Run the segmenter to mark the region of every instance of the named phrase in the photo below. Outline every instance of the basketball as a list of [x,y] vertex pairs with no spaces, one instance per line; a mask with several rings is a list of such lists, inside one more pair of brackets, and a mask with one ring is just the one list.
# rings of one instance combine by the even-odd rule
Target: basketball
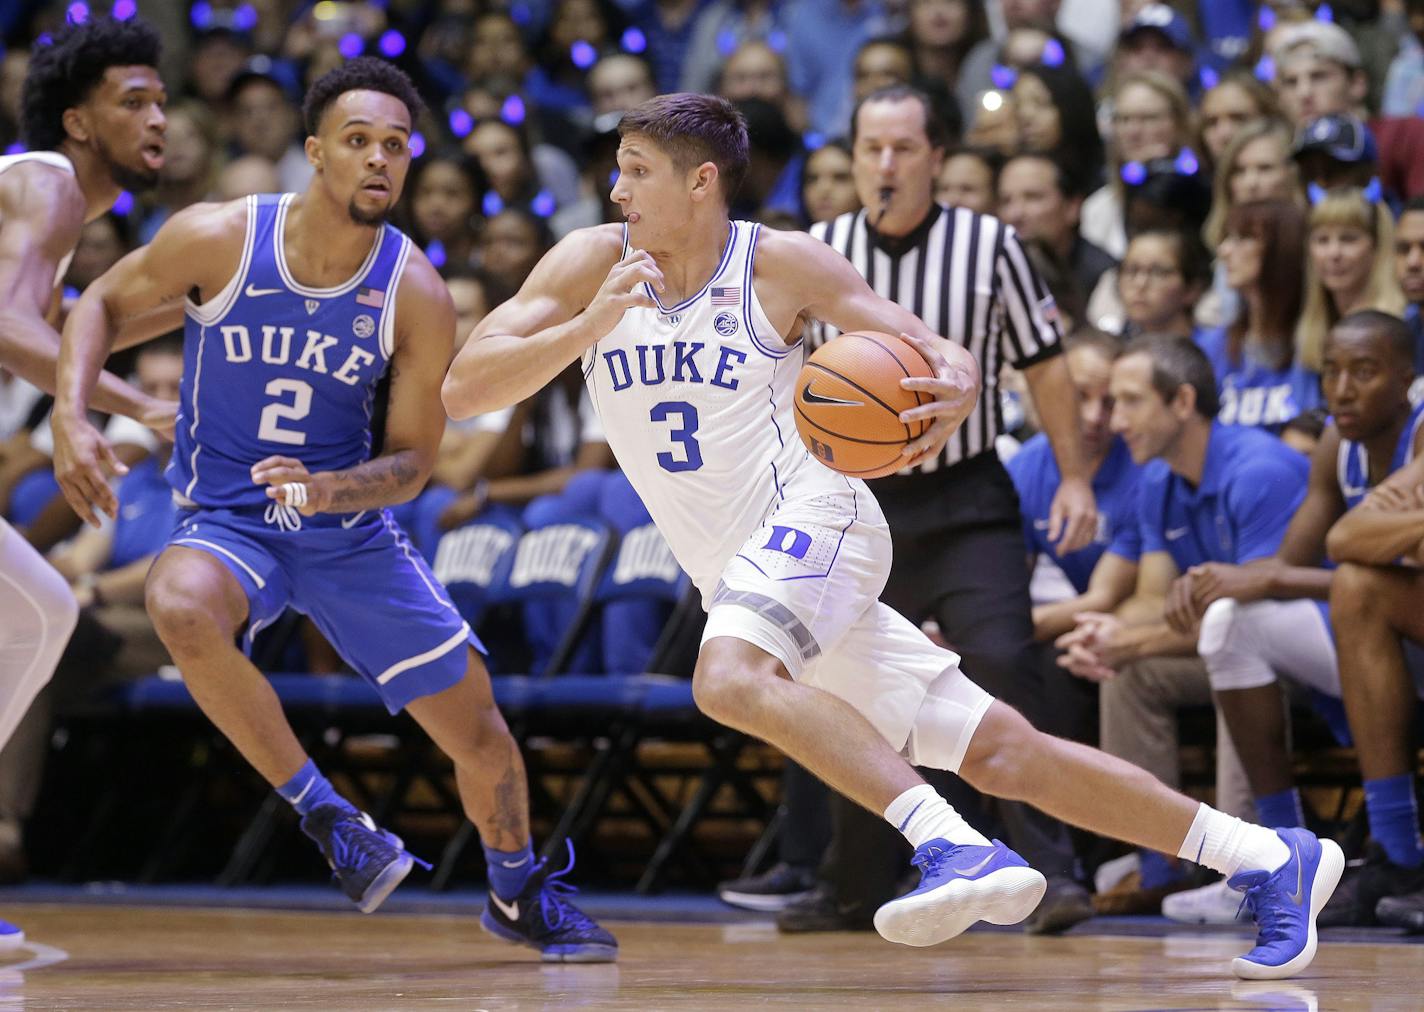
[[932,369],[916,348],[897,336],[874,332],[853,332],[840,335],[815,351],[804,364],[796,384],[795,419],[798,432],[810,452],[825,465],[844,474],[864,478],[876,478],[895,473],[905,465],[900,452],[906,444],[922,435],[930,423],[925,419],[906,424],[899,419],[899,412],[933,400],[930,394],[902,389],[899,382],[906,377],[933,377]]

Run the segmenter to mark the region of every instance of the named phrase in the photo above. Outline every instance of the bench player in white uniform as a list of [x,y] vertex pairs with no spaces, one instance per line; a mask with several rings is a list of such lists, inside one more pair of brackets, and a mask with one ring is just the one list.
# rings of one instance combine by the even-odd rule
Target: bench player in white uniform
[[543,258],[517,296],[485,317],[455,361],[443,389],[447,410],[459,419],[529,397],[579,356],[611,447],[678,558],[701,591],[709,614],[693,685],[699,707],[713,719],[770,742],[839,791],[883,816],[907,836],[923,876],[919,888],[879,909],[875,927],[889,940],[924,946],[953,937],[978,919],[1011,924],[1029,915],[1044,891],[1044,878],[1009,849],[980,835],[916,774],[911,764],[954,770],[985,793],[1028,801],[1067,821],[1150,848],[1181,854],[1235,877],[1262,927],[1257,947],[1232,965],[1241,976],[1271,978],[1297,973],[1314,957],[1314,919],[1344,867],[1339,847],[1299,829],[1273,834],[1180,796],[1141,770],[1093,750],[1039,733],[1012,709],[993,700],[959,670],[957,659],[877,599],[890,565],[890,537],[879,509],[863,482],[833,473],[808,455],[795,435],[791,405],[801,360],[797,338],[807,318],[820,319],[842,331],[903,332],[932,363],[935,378],[903,381],[937,399],[901,417],[931,417],[931,430],[905,450],[907,463],[938,449],[974,406],[978,372],[966,350],[931,333],[915,315],[873,294],[848,261],[808,235],[729,221],[726,208],[747,166],[746,128],[733,107],[719,98],[681,93],[652,100],[624,115],[614,198],[627,222],[576,231]]
[[[97,18],[59,31],[51,44],[37,48],[24,83],[24,134],[32,151],[0,157],[0,365],[38,387],[53,393],[60,339],[56,329],[59,289],[84,225],[108,212],[123,189],[143,189],[156,183],[164,148],[164,90],[157,71],[159,38],[147,24]],[[0,517],[0,747],[7,741],[54,670],[77,620],[78,607],[66,582],[4,519]],[[171,431],[176,404],[159,402],[106,372],[93,405],[102,411],[121,413]],[[0,920],[0,950],[24,943],[24,935],[16,926]],[[181,305],[147,322],[169,330],[181,323]],[[110,474],[124,469],[110,451],[104,459]],[[147,330],[126,333],[126,343]]]

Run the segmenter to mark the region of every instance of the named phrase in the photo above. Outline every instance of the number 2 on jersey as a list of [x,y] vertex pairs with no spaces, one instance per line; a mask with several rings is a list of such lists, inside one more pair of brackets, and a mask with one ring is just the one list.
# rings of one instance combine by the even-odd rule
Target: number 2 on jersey
[[659,422],[668,421],[671,414],[676,416],[675,423],[668,434],[675,444],[682,446],[681,460],[676,452],[662,452],[657,454],[657,461],[664,470],[674,472],[698,470],[703,462],[700,447],[695,438],[699,423],[696,407],[686,402],[666,401],[654,405],[650,412],[650,421]]
[[305,381],[287,378],[272,379],[265,387],[265,393],[271,397],[284,397],[288,394],[293,395],[291,404],[281,400],[268,404],[262,411],[258,437],[263,440],[297,446],[305,445],[307,437],[305,432],[282,427],[279,423],[283,421],[298,421],[305,418],[310,412],[313,391],[311,385]]

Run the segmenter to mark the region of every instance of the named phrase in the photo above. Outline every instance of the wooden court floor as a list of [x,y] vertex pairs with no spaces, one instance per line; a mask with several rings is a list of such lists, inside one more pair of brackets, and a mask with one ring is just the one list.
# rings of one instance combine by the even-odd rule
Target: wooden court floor
[[1307,977],[1281,983],[1249,984],[1231,978],[1227,961],[1243,949],[1241,937],[1218,933],[1160,938],[1075,935],[1058,939],[1031,938],[1017,933],[972,932],[940,948],[917,950],[890,945],[866,933],[781,937],[770,924],[694,925],[612,922],[624,950],[618,965],[544,965],[531,953],[492,941],[469,916],[405,916],[100,906],[23,904],[6,907],[6,915],[24,924],[33,944],[0,964],[0,1010],[79,1009],[525,1010],[562,1008],[649,1011],[665,1009],[995,1009],[1188,1010],[1419,1010],[1424,1007],[1424,945],[1326,943]]

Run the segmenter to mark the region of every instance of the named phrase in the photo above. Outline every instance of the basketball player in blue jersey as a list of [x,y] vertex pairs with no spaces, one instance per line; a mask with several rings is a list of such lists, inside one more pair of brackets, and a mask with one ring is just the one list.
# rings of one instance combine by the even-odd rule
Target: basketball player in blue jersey
[[[143,22],[96,18],[58,31],[50,43],[36,48],[23,88],[23,132],[30,151],[0,157],[0,366],[46,391],[54,391],[60,338],[54,327],[59,319],[60,287],[84,225],[108,212],[124,188],[137,191],[154,185],[163,162],[165,93],[156,68],[160,49],[157,33]],[[65,581],[4,519],[0,517],[0,747],[9,739],[57,664],[77,620],[77,604]],[[154,400],[111,374],[103,373],[94,395],[95,408],[124,414],[171,432],[175,405]],[[120,344],[176,327],[181,316],[175,305],[129,329]],[[16,926],[0,920],[0,950],[22,944],[24,935]],[[125,467],[110,451],[103,459],[113,474]]]
[[[367,913],[375,909],[409,872],[413,860],[401,843],[338,794],[299,745],[269,684],[233,643],[240,632],[247,643],[287,605],[308,614],[348,662],[371,683],[392,713],[405,708],[453,760],[464,809],[481,833],[490,867],[491,898],[481,923],[499,938],[538,947],[547,961],[602,962],[616,958],[616,940],[567,901],[568,886],[530,851],[525,773],[519,751],[496,707],[477,639],[385,508],[413,497],[427,481],[445,425],[438,392],[452,353],[455,315],[447,288],[421,252],[386,220],[409,170],[411,127],[421,103],[409,79],[388,62],[363,57],[328,73],[313,85],[305,101],[306,153],[316,172],[306,192],[192,207],[173,216],[149,245],[125,258],[87,290],[66,326],[57,410],[69,419],[67,431],[80,431],[93,380],[122,321],[174,299],[188,297],[181,407],[169,479],[181,508],[175,530],[147,580],[147,609],[197,703],[249,761],[302,816],[302,829],[319,845],[348,896]],[[93,467],[64,475],[64,493],[88,519],[114,506],[101,472]],[[390,370],[390,401],[381,455],[371,458],[371,413],[377,382]]]
[[709,95],[676,94],[656,98],[624,114],[613,196],[627,222],[575,231],[543,258],[517,296],[485,317],[457,357],[442,391],[451,415],[463,417],[518,402],[579,358],[612,450],[710,610],[692,687],[701,710],[720,722],[768,741],[848,797],[885,816],[914,846],[920,887],[877,910],[875,928],[889,940],[927,946],[955,936],[977,920],[1014,924],[1029,915],[1043,895],[1046,880],[1009,849],[980,835],[917,775],[911,764],[954,770],[985,793],[1027,801],[1066,821],[1205,863],[1234,877],[1262,926],[1257,946],[1233,965],[1241,976],[1272,978],[1298,973],[1314,957],[1316,916],[1344,867],[1339,847],[1301,830],[1276,835],[1184,798],[1136,768],[1088,748],[1042,734],[966,678],[955,657],[877,599],[890,565],[890,534],[865,483],[833,473],[809,455],[794,434],[792,412],[801,328],[813,317],[840,329],[904,333],[930,362],[935,376],[902,382],[936,398],[901,417],[934,419],[927,433],[905,449],[907,463],[940,447],[973,407],[979,377],[969,353],[932,333],[915,315],[877,296],[838,252],[810,236],[728,219],[727,206],[748,166],[746,126],[731,104]]

